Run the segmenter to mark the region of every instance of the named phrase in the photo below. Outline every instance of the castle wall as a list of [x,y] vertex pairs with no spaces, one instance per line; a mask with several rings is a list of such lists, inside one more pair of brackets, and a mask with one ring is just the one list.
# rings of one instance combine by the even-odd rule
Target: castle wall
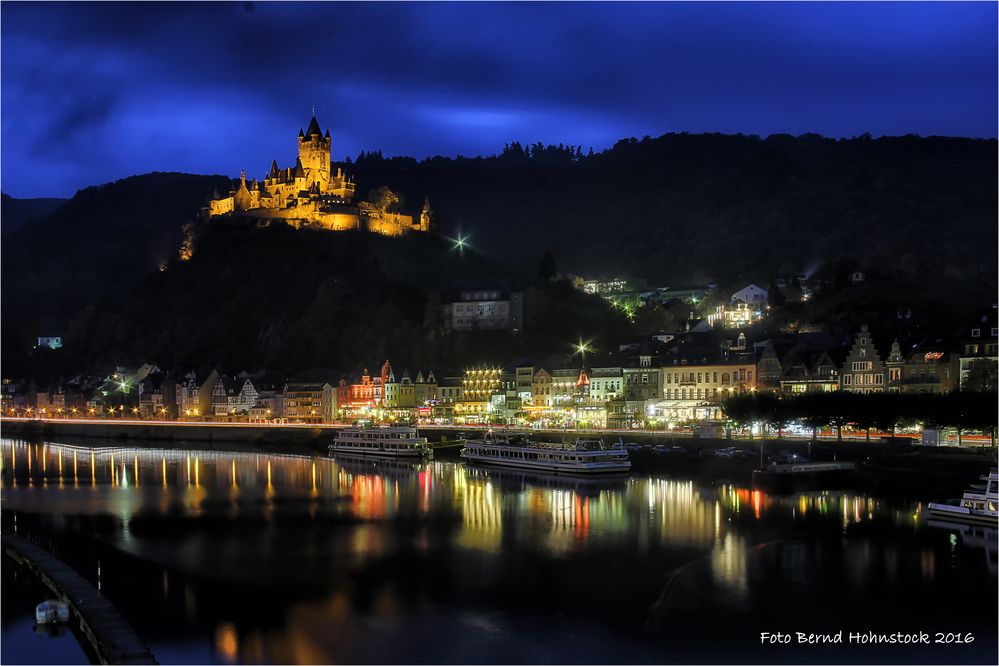
[[228,197],[209,201],[210,215],[223,215],[231,213],[234,211],[234,200],[232,196]]
[[369,216],[367,220],[367,229],[372,232],[390,236],[397,236],[401,235],[412,228],[412,216],[390,213],[380,213],[380,214]]

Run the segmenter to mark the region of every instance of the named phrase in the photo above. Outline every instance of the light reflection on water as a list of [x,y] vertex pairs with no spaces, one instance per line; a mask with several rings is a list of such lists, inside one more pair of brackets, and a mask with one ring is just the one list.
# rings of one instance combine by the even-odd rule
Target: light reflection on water
[[[705,610],[750,613],[769,603],[766,592],[778,584],[788,593],[812,594],[823,575],[838,592],[861,600],[869,586],[931,586],[947,564],[924,522],[922,503],[896,502],[839,491],[776,496],[736,485],[707,485],[684,479],[643,476],[603,480],[578,480],[478,469],[443,461],[420,463],[213,451],[91,448],[3,441],[3,509],[52,516],[111,516],[119,522],[109,540],[123,550],[159,566],[153,586],[188,626],[162,641],[193,640],[211,645],[208,653],[192,648],[192,660],[305,662],[443,660],[476,660],[476,645],[490,646],[493,661],[649,661],[665,654],[647,635],[675,623],[674,613]],[[254,596],[229,606],[217,599],[218,589],[197,581],[207,578],[231,591],[247,584],[281,595],[281,619],[267,622],[252,617],[263,602]],[[452,630],[457,622],[468,635],[445,653],[424,645],[414,654],[399,646],[423,631]],[[519,615],[531,611],[551,616],[550,633],[538,632]],[[573,635],[573,646],[549,653],[552,636]],[[798,536],[818,534],[834,539],[820,548]],[[629,627],[645,627],[643,636],[631,636]]]

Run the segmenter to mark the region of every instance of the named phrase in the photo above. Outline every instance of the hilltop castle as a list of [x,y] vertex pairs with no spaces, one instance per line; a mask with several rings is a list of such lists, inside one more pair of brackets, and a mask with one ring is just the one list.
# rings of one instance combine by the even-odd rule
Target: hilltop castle
[[279,168],[275,159],[265,179],[247,182],[244,170],[227,197],[220,197],[217,192],[203,211],[207,217],[233,217],[256,218],[265,224],[277,219],[297,228],[307,226],[337,231],[359,229],[396,237],[410,231],[429,232],[431,214],[429,203],[425,201],[418,219],[394,212],[399,198],[386,188],[379,189],[378,201],[352,203],[356,184],[337,167],[335,174],[331,170],[331,138],[328,128],[324,134],[313,115],[307,130],[298,132],[298,158],[294,167]]

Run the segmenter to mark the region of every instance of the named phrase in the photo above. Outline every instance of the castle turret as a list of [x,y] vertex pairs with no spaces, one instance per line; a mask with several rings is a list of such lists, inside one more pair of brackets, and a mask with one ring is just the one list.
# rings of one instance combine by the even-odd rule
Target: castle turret
[[430,232],[430,227],[432,211],[431,211],[428,198],[426,198],[420,214],[419,227],[419,231]]
[[247,189],[245,169],[241,173],[239,188],[234,193],[234,205],[236,210],[246,210],[252,207],[251,202],[251,196],[249,190]]

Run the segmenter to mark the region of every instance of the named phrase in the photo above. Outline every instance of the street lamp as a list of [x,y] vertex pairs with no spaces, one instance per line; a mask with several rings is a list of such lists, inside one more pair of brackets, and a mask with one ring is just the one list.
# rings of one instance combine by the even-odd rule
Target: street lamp
[[468,244],[468,236],[465,236],[459,233],[456,239],[450,239],[452,243],[452,250],[458,250],[459,256],[463,256],[463,252],[465,248]]

